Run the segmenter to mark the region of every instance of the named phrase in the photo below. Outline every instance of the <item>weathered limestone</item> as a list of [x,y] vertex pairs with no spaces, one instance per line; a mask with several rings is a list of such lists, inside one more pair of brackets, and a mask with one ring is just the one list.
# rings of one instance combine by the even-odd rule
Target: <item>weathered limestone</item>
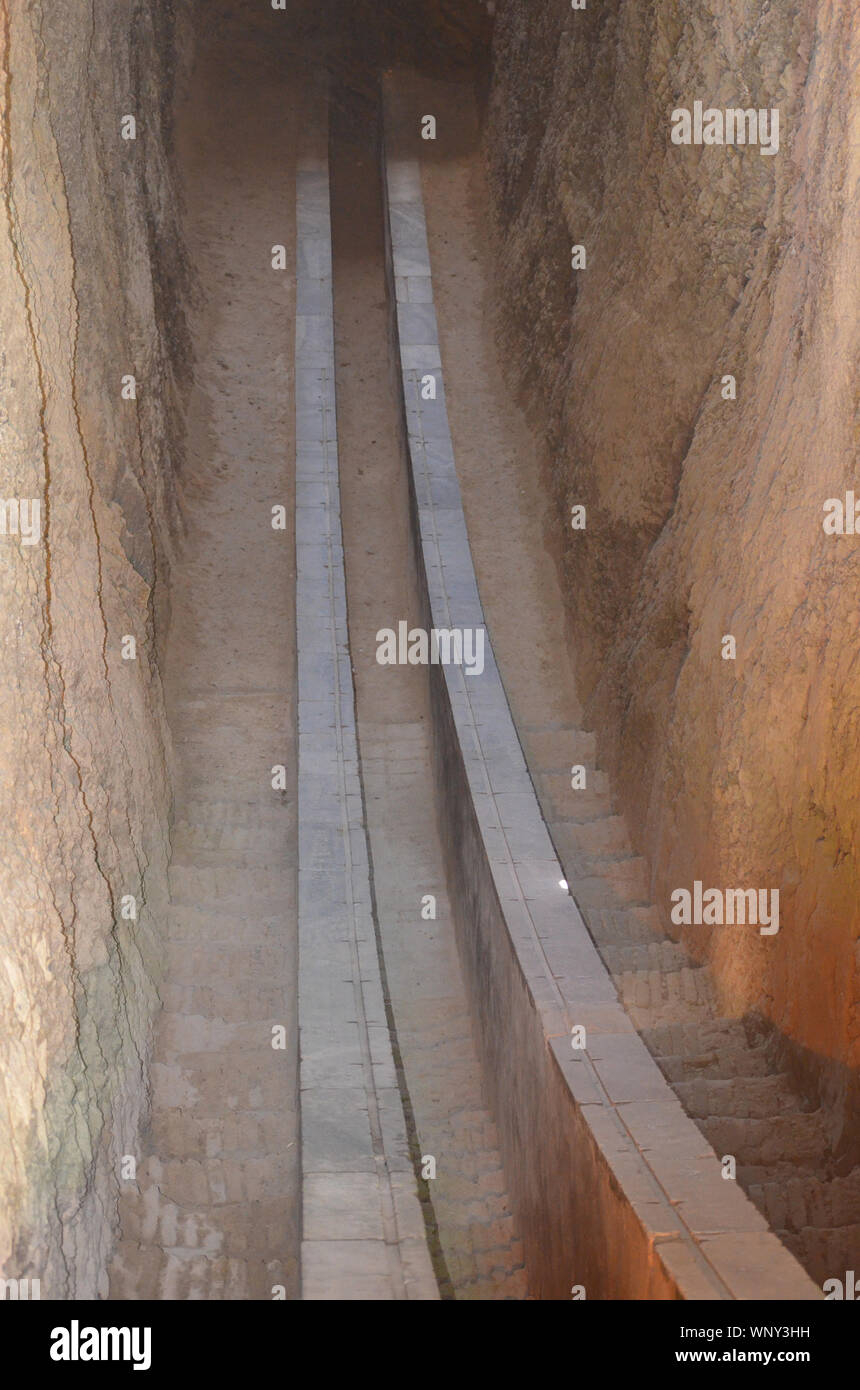
[[[17,534],[0,535],[0,602],[3,670],[0,674],[0,825],[0,1068],[5,1084],[0,1116],[0,1274],[40,1278],[42,1299],[92,1298],[105,1291],[122,1157],[133,1151],[146,1100],[146,1060],[161,971],[170,792],[156,631],[167,616],[167,568],[178,519],[173,470],[181,458],[185,274],[168,148],[173,79],[184,70],[186,5],[129,7],[106,0],[0,5],[0,84],[3,200],[0,230],[0,496],[41,500],[39,543],[23,547]],[[121,139],[121,120],[130,111],[139,116],[137,140]],[[135,376],[137,398],[122,395],[122,378]],[[135,638],[135,659],[123,659],[124,637]]]

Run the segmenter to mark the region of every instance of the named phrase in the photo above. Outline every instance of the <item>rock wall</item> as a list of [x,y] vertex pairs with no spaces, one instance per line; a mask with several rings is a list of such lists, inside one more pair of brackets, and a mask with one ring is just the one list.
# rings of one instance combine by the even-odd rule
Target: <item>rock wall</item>
[[[513,380],[547,428],[547,472],[558,506],[557,534],[583,694],[600,737],[601,753],[652,869],[656,899],[668,908],[671,890],[694,885],[780,888],[780,932],[766,938],[747,925],[686,932],[697,954],[711,957],[727,1011],[759,1010],[791,1040],[792,1059],[831,1108],[835,1139],[847,1144],[852,1069],[860,1060],[860,981],[857,766],[860,743],[860,635],[857,628],[858,540],[823,532],[823,502],[856,487],[856,375],[858,336],[858,91],[853,85],[860,45],[852,0],[728,0],[656,5],[610,0],[581,9],[501,0],[497,12],[487,139],[506,335],[516,367]],[[671,112],[700,100],[705,106],[779,109],[780,150],[671,143]],[[571,530],[571,506],[586,504],[586,531]],[[570,268],[574,244],[586,247],[586,269]],[[736,377],[737,400],[724,399],[722,378]],[[736,638],[736,660],[721,657],[726,634]]]
[[[100,0],[4,0],[0,5],[3,203],[0,231],[0,487],[7,521],[0,539],[0,614],[3,672],[0,682],[0,1076],[0,1272],[7,1278],[40,1278],[42,1298],[93,1297],[106,1289],[104,1266],[113,1240],[121,1156],[133,1154],[146,1107],[146,1055],[158,994],[170,807],[169,760],[159,678],[157,633],[165,632],[170,538],[180,526],[173,479],[178,466],[179,406],[188,371],[181,299],[185,281],[169,162],[174,55],[188,51],[187,15],[182,5]],[[126,116],[136,119],[136,139],[120,137]],[[38,527],[31,506],[9,510],[10,500],[39,503]]]

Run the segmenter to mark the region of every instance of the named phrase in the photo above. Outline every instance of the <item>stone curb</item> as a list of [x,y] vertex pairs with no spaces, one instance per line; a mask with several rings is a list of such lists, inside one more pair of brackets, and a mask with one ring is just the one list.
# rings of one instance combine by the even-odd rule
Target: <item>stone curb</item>
[[354,695],[349,651],[338,472],[334,355],[330,208],[326,92],[315,89],[310,95],[297,173],[296,463],[297,635],[298,664],[299,1002],[302,1195],[301,1283],[303,1300],[438,1300],[439,1294],[426,1241],[401,1099],[397,1086],[377,950],[355,724]]

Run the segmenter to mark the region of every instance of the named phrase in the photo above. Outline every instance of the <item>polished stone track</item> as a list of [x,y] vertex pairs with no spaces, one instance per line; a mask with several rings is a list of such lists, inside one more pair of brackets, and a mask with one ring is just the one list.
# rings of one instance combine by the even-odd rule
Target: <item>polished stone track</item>
[[327,111],[324,90],[312,91],[297,172],[296,473],[297,626],[298,663],[299,992],[302,1206],[301,1286],[303,1299],[432,1300],[439,1296],[428,1247],[391,1044],[374,920],[355,721],[355,702],[349,648],[337,452]]

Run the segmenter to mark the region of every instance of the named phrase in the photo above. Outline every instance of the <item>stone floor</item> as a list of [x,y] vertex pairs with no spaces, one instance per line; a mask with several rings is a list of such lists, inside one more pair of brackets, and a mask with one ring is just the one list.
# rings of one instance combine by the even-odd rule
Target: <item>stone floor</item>
[[[217,40],[201,60],[179,130],[179,150],[188,196],[188,235],[200,290],[195,317],[195,374],[186,467],[180,480],[187,536],[172,575],[172,623],[165,672],[165,693],[175,752],[175,814],[162,998],[152,1067],[151,1124],[120,1203],[121,1238],[111,1273],[111,1299],[268,1299],[296,1295],[298,1283],[298,1164],[296,936],[292,555],[292,534],[271,529],[271,507],[291,503],[293,457],[290,363],[293,310],[291,278],[273,273],[269,248],[275,241],[291,244],[293,112],[243,30],[232,45]],[[260,79],[250,100],[243,62],[259,66]],[[289,769],[287,788],[272,790],[272,766]],[[273,1028],[284,1028],[284,1049],[273,1048]]]

